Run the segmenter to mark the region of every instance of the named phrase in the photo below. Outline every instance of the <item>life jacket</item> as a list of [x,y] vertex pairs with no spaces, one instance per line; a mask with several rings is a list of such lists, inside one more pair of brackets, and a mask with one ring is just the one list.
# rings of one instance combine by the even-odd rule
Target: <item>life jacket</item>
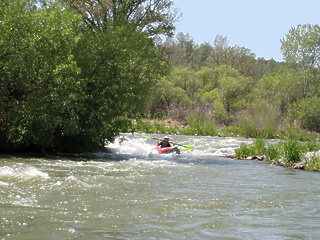
[[167,141],[161,141],[158,146],[162,148],[169,147],[171,147],[170,143]]

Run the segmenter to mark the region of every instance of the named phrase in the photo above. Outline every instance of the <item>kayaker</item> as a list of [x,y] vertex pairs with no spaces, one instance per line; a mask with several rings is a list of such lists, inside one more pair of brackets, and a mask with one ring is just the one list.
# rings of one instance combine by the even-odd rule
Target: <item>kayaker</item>
[[157,144],[160,148],[171,147],[171,144],[169,142],[170,138],[167,136],[166,136],[162,139],[158,139],[158,143]]

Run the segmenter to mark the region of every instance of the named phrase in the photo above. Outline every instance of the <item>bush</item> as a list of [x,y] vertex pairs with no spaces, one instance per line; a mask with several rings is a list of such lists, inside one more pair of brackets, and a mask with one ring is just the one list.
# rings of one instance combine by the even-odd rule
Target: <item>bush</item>
[[151,133],[152,132],[156,132],[156,130],[154,126],[151,122],[147,121],[140,121],[136,123],[134,127],[134,131],[143,132],[147,132]]
[[241,158],[246,158],[249,156],[265,155],[266,149],[265,142],[266,141],[262,139],[258,139],[251,145],[249,145],[245,143],[241,143],[240,146],[240,148],[235,150],[236,156],[236,157]]
[[280,111],[274,106],[264,101],[257,102],[252,104],[252,105],[248,110],[243,112],[241,116],[239,117],[239,121],[238,125],[243,131],[247,137],[260,138],[265,138],[263,139],[271,138],[275,138],[277,134],[276,130],[279,123],[279,119]]
[[254,143],[250,145],[243,143],[240,146],[240,148],[235,150],[236,154],[236,157],[241,158],[247,158],[248,156],[261,155],[265,155],[267,160],[267,161],[276,160],[281,159],[279,158],[284,158],[284,162],[289,164],[297,162],[301,160],[303,153],[311,149],[318,149],[319,147],[315,143],[311,144],[312,143],[306,143],[302,144],[302,143],[294,139],[290,139],[285,142],[281,142],[275,145],[266,146],[265,140],[257,139]]
[[269,145],[271,146],[267,147],[265,153],[266,157],[266,161],[277,160],[281,158],[281,152],[279,146],[280,145]]
[[252,155],[251,147],[248,144],[242,143],[241,142],[240,147],[241,148],[235,149],[235,153],[237,158],[246,158],[251,155]]
[[290,163],[294,163],[300,161],[302,156],[302,146],[300,142],[294,139],[290,139],[284,143],[284,152],[285,162]]
[[216,124],[217,123],[213,120],[207,119],[204,115],[195,113],[190,115],[187,118],[187,122],[190,128],[183,131],[184,134],[187,134],[187,132],[194,134],[201,135],[209,135],[214,136],[212,135],[217,135]]
[[299,122],[303,128],[308,130],[311,131],[315,131],[320,132],[320,107],[319,109],[320,102],[320,98],[316,96],[312,96],[314,97],[304,99],[300,101],[292,107],[291,112],[292,115],[293,113],[294,118],[298,119]]
[[306,166],[306,170],[313,171],[320,171],[320,157],[315,155],[311,157]]
[[317,138],[318,137],[316,133],[311,133],[297,126],[290,124],[285,124],[285,125],[280,132],[279,130],[278,138],[283,139],[296,139],[302,141],[306,141],[310,142],[311,141],[315,141]]
[[254,155],[264,155],[266,150],[266,145],[265,140],[261,139],[257,139],[254,143],[252,147],[252,151]]

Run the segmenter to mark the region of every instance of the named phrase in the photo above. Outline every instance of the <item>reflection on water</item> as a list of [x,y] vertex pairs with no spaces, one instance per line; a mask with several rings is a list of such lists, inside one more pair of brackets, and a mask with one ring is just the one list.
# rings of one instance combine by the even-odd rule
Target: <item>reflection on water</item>
[[56,156],[2,156],[0,163],[0,192],[1,196],[0,221],[0,239],[180,239],[317,239],[320,234],[319,206],[320,194],[320,174],[270,166],[261,162],[238,161],[222,157],[226,154],[231,154],[241,141],[252,141],[247,139],[208,137],[174,136],[175,142],[195,146],[194,150],[181,149],[182,155],[156,155],[149,159],[147,155],[155,141],[144,138],[139,134],[123,134],[122,138],[109,146],[114,153],[94,153],[75,156],[66,155]]

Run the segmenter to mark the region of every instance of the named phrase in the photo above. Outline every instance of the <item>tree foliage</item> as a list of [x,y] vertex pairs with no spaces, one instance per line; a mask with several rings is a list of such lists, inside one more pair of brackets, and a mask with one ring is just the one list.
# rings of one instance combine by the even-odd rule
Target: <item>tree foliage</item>
[[281,48],[283,55],[285,59],[288,63],[295,63],[299,65],[304,70],[310,67],[320,69],[320,26],[318,25],[304,24],[300,24],[295,27],[291,28],[284,38],[281,39]]
[[272,74],[266,75],[258,81],[254,90],[254,95],[256,98],[268,100],[272,105],[278,106],[283,116],[288,113],[288,109],[290,105],[296,102],[304,96],[303,92],[301,90],[303,86],[303,80],[296,69],[289,68],[284,66],[282,66],[275,69]]
[[91,28],[98,29],[102,31],[107,31],[109,26],[117,26],[130,25],[139,31],[145,32],[149,35],[155,35],[162,34],[172,36],[175,28],[174,23],[180,15],[176,12],[171,12],[172,1],[164,0],[80,0],[61,0],[65,5],[74,9],[82,15],[83,22],[87,24]]
[[[162,44],[161,50],[165,53],[166,58],[173,66],[170,76],[165,79],[171,85],[165,89],[165,95],[178,96],[173,93],[176,88],[180,89],[179,96],[185,95],[192,104],[179,104],[185,100],[171,98],[166,104],[166,109],[172,109],[166,113],[166,117],[173,117],[172,108],[179,113],[179,119],[187,119],[195,113],[209,120],[214,119],[217,124],[235,125],[241,128],[248,136],[257,137],[274,137],[290,128],[299,125],[308,130],[319,131],[317,127],[318,112],[315,107],[311,107],[311,101],[317,102],[320,95],[319,43],[320,39],[319,26],[307,24],[293,27],[281,41],[281,49],[287,62],[278,62],[273,59],[267,60],[260,58],[256,59],[254,54],[248,49],[237,45],[230,46],[226,37],[218,35],[211,44],[207,42],[199,45],[196,44],[189,34],[178,33],[175,38],[166,39]],[[157,101],[157,108],[161,108],[161,102]]]
[[310,96],[310,97],[302,99],[295,104],[291,106],[290,111],[290,116],[294,119],[298,120],[302,127],[310,131],[315,131],[320,132],[320,111],[319,107],[320,101],[320,97],[316,96]]
[[237,45],[233,46],[229,46],[228,42],[227,37],[219,35],[215,38],[212,51],[209,57],[207,62],[207,66],[212,67],[217,67],[225,65],[231,66],[233,68],[239,71],[240,74],[246,76],[250,76],[256,79],[257,72],[255,56],[250,50],[244,47],[241,47]]
[[229,123],[233,116],[232,115],[238,111],[244,108],[246,97],[250,92],[251,83],[252,79],[240,75],[238,71],[229,66],[222,66],[215,69],[215,74],[214,85],[210,82],[208,82],[209,86],[206,88],[207,90],[201,97],[201,102],[206,103],[204,102],[211,103],[212,111],[218,121],[225,123]]
[[[147,33],[129,24],[116,25],[105,22],[103,31],[97,31],[83,23],[83,17],[70,8],[62,6],[56,2],[46,2],[42,7],[23,1],[12,1],[1,2],[0,41],[1,46],[0,79],[0,109],[1,119],[0,126],[1,140],[0,149],[5,150],[29,149],[80,152],[97,150],[104,146],[104,141],[111,141],[119,131],[129,124],[130,119],[139,116],[146,106],[146,100],[154,85],[166,71],[166,65],[154,49],[152,40]],[[85,5],[94,1],[76,1]],[[117,0],[119,9],[121,4]],[[130,2],[126,1],[127,6]]]
[[320,25],[300,24],[295,27],[291,28],[284,38],[281,39],[281,49],[285,60],[290,64],[294,65],[300,69],[299,73],[304,80],[304,83],[301,89],[306,97],[308,93],[312,92],[314,93],[319,92],[318,90],[320,86],[319,84],[320,70]]

